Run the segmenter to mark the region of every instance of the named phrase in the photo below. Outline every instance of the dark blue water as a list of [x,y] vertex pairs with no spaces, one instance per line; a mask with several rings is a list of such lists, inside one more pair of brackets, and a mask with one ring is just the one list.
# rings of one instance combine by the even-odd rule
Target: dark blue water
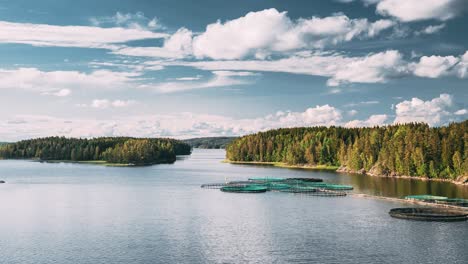
[[329,198],[285,193],[239,194],[222,193],[218,190],[201,189],[199,184],[229,180],[245,179],[252,176],[289,177],[321,177],[330,182],[354,184],[358,192],[396,196],[422,192],[466,197],[466,189],[443,183],[430,183],[347,175],[323,172],[233,165],[221,163],[225,152],[217,150],[196,150],[190,157],[179,160],[174,164],[137,168],[116,168],[93,165],[63,164],[51,164],[23,161],[0,161],[0,179],[6,180],[7,184],[0,185],[0,263],[91,263],[330,263],[468,263],[468,223],[439,223],[406,221],[390,218],[387,212],[392,208],[408,205],[385,201],[353,197]]

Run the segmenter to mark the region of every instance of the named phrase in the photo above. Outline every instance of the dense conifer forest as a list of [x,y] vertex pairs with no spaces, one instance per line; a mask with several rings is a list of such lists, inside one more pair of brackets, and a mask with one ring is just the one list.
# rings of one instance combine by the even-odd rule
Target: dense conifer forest
[[380,175],[403,176],[413,176],[454,179],[459,176],[468,174],[468,120],[460,123],[455,123],[442,127],[430,127],[426,124],[418,123],[367,128],[319,127],[278,129],[246,136],[237,139],[227,146],[227,159],[231,161],[264,162],[282,162],[292,165],[318,165],[341,166],[343,170],[367,172]]
[[187,155],[191,153],[191,147],[187,144],[178,140],[168,139],[144,138],[112,137],[108,137],[88,139],[82,139],[58,137],[48,137],[21,141],[1,146],[0,147],[0,158],[7,159],[38,159],[42,160],[85,161],[105,161],[109,163],[129,164],[138,165],[145,165],[161,163],[173,163],[176,159],[176,155]]
[[236,137],[206,137],[202,138],[195,138],[183,140],[184,142],[189,144],[190,145],[195,148],[210,149],[222,149],[226,148],[227,144],[228,144],[233,141]]

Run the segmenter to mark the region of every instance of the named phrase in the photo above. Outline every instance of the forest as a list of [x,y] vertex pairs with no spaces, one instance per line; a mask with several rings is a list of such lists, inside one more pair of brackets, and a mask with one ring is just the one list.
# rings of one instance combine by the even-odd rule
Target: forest
[[162,163],[173,163],[176,159],[176,155],[187,155],[191,153],[191,149],[190,145],[180,141],[172,139],[146,138],[112,137],[108,137],[85,139],[58,137],[49,137],[21,141],[14,143],[0,146],[0,159],[37,159],[47,161],[103,161],[116,164],[147,165]]
[[341,166],[341,170],[360,172],[366,172],[377,175],[398,176],[417,176],[422,177],[455,179],[459,176],[468,174],[468,120],[463,122],[441,127],[431,127],[423,123],[415,123],[377,127],[349,128],[331,127],[287,128],[268,131],[242,137],[235,140],[227,146],[226,158],[231,161],[256,162],[281,162],[293,165],[318,165]]
[[236,137],[205,137],[201,138],[195,138],[183,140],[186,143],[190,145],[194,148],[211,149],[225,149],[227,145],[228,144],[233,141]]

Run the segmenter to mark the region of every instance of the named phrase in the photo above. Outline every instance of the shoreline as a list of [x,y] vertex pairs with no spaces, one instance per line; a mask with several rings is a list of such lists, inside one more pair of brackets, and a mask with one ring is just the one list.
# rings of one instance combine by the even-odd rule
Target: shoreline
[[52,163],[50,164],[57,163],[79,164],[90,165],[98,165],[110,167],[141,167],[157,165],[162,164],[172,164],[176,162],[171,160],[166,160],[158,162],[145,164],[134,164],[116,163],[112,163],[102,160],[77,161],[65,160],[51,160],[29,159],[0,159],[1,160],[18,160],[34,162],[47,163]]
[[338,173],[359,174],[374,177],[388,178],[403,179],[414,180],[429,181],[446,182],[462,186],[468,186],[468,176],[460,176],[456,179],[434,178],[424,177],[414,176],[396,175],[392,176],[388,175],[382,175],[371,173],[364,171],[358,171],[350,170],[344,167],[341,167],[336,170],[337,174]]
[[289,165],[285,163],[279,162],[268,162],[246,161],[231,161],[226,159],[221,162],[225,163],[243,165],[273,166],[273,167],[294,169],[317,170],[322,170],[333,171],[339,173],[358,174],[376,177],[390,178],[401,179],[418,180],[425,181],[431,181],[446,182],[462,186],[468,187],[468,176],[461,176],[456,179],[430,178],[426,177],[410,176],[391,176],[374,174],[363,171],[357,171],[349,170],[343,167],[335,166],[317,165],[319,166],[295,165]]
[[337,166],[332,166],[320,165],[316,166],[300,165],[290,165],[285,163],[279,162],[267,162],[245,161],[236,161],[224,160],[221,162],[226,163],[240,165],[251,165],[266,166],[270,166],[282,168],[296,169],[313,170],[319,170],[338,171],[336,170],[340,168]]

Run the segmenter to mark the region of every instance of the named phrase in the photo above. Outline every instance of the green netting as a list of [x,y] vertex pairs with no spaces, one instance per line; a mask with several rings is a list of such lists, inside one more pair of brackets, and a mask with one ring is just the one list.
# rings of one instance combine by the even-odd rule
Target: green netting
[[304,186],[291,186],[290,188],[286,189],[279,190],[279,191],[283,192],[300,193],[304,193],[317,192],[321,191],[317,188]]
[[303,182],[323,182],[323,179],[315,178],[287,178],[286,181],[293,180],[295,180]]
[[441,196],[425,195],[408,195],[410,196],[405,196],[405,199],[410,200],[419,200],[423,201],[428,200],[434,201],[439,200],[445,200],[449,198]]
[[265,185],[267,186],[269,190],[282,190],[291,188],[291,185],[280,183],[269,183]]
[[411,220],[428,221],[464,221],[468,220],[468,213],[466,212],[455,210],[451,210],[440,208],[395,208],[390,210],[389,214],[393,217],[398,218]]
[[327,190],[342,190],[340,191],[349,190],[353,190],[353,186],[345,185],[329,184],[325,185],[327,186],[321,187]]
[[245,193],[260,193],[265,192],[269,189],[267,187],[259,185],[246,185],[244,186],[226,186],[221,188],[221,191],[226,192]]

